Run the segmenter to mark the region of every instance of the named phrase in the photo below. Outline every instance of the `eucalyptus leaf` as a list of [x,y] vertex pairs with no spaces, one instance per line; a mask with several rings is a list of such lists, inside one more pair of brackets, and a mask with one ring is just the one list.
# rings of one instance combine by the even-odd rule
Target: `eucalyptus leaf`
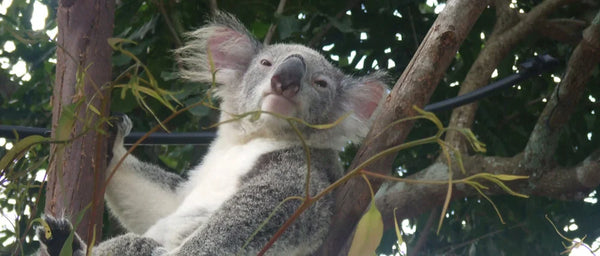
[[357,226],[348,255],[351,256],[355,256],[374,255],[383,235],[383,223],[381,214],[375,205],[373,200],[368,210],[361,218]]

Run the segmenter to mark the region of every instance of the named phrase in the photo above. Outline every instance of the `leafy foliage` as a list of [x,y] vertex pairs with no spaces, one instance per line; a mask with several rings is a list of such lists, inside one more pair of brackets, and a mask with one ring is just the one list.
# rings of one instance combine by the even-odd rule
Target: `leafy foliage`
[[[309,44],[322,52],[345,71],[362,75],[377,68],[387,70],[391,81],[399,77],[435,19],[435,6],[428,6],[424,0],[344,1],[289,1],[282,15],[274,16],[279,1],[272,0],[256,1],[219,1],[219,9],[234,13],[259,38],[264,38],[272,21],[278,25],[275,41]],[[427,224],[429,213],[410,220],[417,227],[416,232],[403,235],[410,250],[422,236],[428,238],[419,253],[425,255],[443,254],[508,255],[537,255],[556,254],[563,250],[561,240],[543,216],[548,215],[559,228],[576,221],[579,228],[566,233],[570,237],[600,237],[600,205],[579,201],[563,201],[540,198],[521,199],[510,196],[493,196],[493,200],[507,224],[501,224],[491,205],[480,198],[466,198],[451,202],[442,230],[437,236]],[[49,128],[51,120],[51,97],[54,80],[55,51],[56,47],[52,32],[56,28],[55,13],[57,1],[15,0],[1,3],[8,8],[0,16],[0,109],[0,123]],[[122,46],[136,57],[146,66],[137,73],[138,77],[153,75],[158,86],[173,93],[176,100],[186,105],[199,101],[211,85],[188,83],[177,79],[178,64],[172,50],[182,45],[184,32],[202,25],[210,13],[207,1],[132,1],[119,1],[116,11],[114,37],[137,42]],[[480,101],[473,132],[488,146],[486,155],[513,156],[522,150],[539,115],[556,85],[555,77],[560,77],[565,68],[564,64],[553,74],[544,74]],[[0,229],[0,254],[31,254],[37,247],[31,227],[32,220],[41,214],[44,196],[40,179],[35,179],[47,165],[48,145],[35,145],[25,156],[10,167],[24,174],[8,180],[3,169],[0,179],[0,208],[3,213],[15,212],[16,216],[9,217],[14,227]],[[598,113],[600,108],[595,99],[600,98],[599,71],[596,67],[582,101],[561,135],[556,160],[565,165],[572,165],[582,160],[598,147]],[[485,43],[481,36],[489,36],[495,23],[495,10],[489,7],[481,16],[457,54],[456,58],[432,98],[433,102],[456,96],[460,84]],[[555,41],[533,33],[527,40],[518,45],[497,68],[497,80],[515,72],[514,66],[537,54],[548,53],[565,63],[575,46]],[[179,173],[197,163],[207,148],[201,146],[142,147],[137,153],[143,159]],[[111,110],[136,116],[134,126],[137,131],[146,131],[156,124],[155,118],[137,103],[132,95],[117,87],[112,94]],[[402,176],[414,173],[427,166],[441,153],[436,145],[424,145],[400,152],[395,160]],[[217,115],[201,105],[177,117],[166,126],[172,131],[196,131],[215,123]],[[122,52],[115,51],[113,58],[113,76],[117,83],[126,84],[135,78],[130,72],[136,61]],[[553,18],[575,18],[589,21],[590,10],[583,5],[574,4],[560,9]],[[44,29],[33,30],[31,20],[35,8],[47,8],[48,13]],[[146,97],[146,102],[160,120],[173,112],[153,97]],[[423,138],[435,133],[435,128],[418,121],[408,140]],[[393,231],[385,233],[379,252],[391,254],[396,235]],[[541,1],[518,1],[516,8],[528,11]],[[106,235],[119,232],[115,222],[106,221]],[[345,162],[350,162],[355,150],[351,145],[341,156]],[[450,113],[436,113],[445,124],[449,120]],[[24,65],[28,74],[16,74],[14,69]],[[0,155],[6,155],[5,143],[0,143]],[[347,5],[354,2],[353,6],[346,12]]]

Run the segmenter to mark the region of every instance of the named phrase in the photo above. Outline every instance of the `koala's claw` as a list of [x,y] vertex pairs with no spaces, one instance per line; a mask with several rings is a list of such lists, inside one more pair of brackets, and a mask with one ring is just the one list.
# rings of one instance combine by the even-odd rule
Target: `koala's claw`
[[127,115],[123,114],[116,114],[114,117],[115,122],[114,123],[115,134],[116,140],[121,140],[130,133],[133,125],[131,120]]
[[73,239],[72,243],[73,255],[81,255],[75,252],[85,252],[85,244],[80,239],[76,233],[75,235],[71,223],[67,219],[61,218],[57,219],[50,216],[42,216],[47,225],[40,226],[35,230],[42,246],[50,256],[59,255],[65,243],[70,235],[73,234]]

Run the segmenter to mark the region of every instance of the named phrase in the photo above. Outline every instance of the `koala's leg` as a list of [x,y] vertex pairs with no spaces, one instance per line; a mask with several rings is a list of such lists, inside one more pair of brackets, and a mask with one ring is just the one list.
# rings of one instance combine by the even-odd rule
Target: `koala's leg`
[[[59,256],[62,249],[69,236],[73,233],[73,238],[71,246],[72,252],[66,255],[81,256],[86,256],[87,247],[77,234],[73,232],[73,228],[70,222],[65,219],[57,219],[47,216],[43,217],[50,228],[49,232],[42,227],[37,228],[37,235],[41,244],[41,250],[46,252],[50,256]],[[150,238],[142,237],[132,233],[128,233],[103,242],[92,248],[92,255],[97,256],[135,256],[162,255],[166,253],[165,249],[161,247],[159,243]],[[47,238],[47,233],[52,236]]]
[[[294,212],[301,203],[297,200],[291,200],[282,204],[279,209],[275,211],[266,225],[251,239],[254,233],[269,216],[282,200],[289,196],[288,191],[279,191],[275,189],[263,189],[269,185],[263,184],[257,184],[258,186],[238,194],[228,201],[209,218],[207,222],[191,235],[177,248],[167,255],[172,256],[197,255],[256,255],[282,225]],[[333,205],[328,197],[325,202],[320,202],[304,213],[288,228],[269,251],[266,255],[309,255],[317,249],[324,238],[329,227],[330,209]],[[301,195],[303,191],[299,190],[297,194]],[[247,240],[251,241],[243,248]]]
[[115,256],[117,255],[122,256],[158,256],[166,254],[167,251],[157,242],[155,240],[132,233],[128,233],[123,235],[115,237],[103,242],[92,248],[92,256]]
[[[180,203],[181,199],[177,194],[177,188],[183,179],[175,174],[164,171],[160,167],[140,161],[132,155],[126,155],[127,150],[124,147],[123,142],[124,138],[130,131],[132,127],[132,122],[128,117],[123,115],[116,125],[117,130],[113,150],[113,156],[107,168],[107,179],[114,171],[114,175],[107,185],[105,197],[110,210],[114,213],[122,224],[129,230],[136,233],[141,234],[160,219],[168,215],[176,209]],[[124,156],[125,158],[115,171],[115,168]]]

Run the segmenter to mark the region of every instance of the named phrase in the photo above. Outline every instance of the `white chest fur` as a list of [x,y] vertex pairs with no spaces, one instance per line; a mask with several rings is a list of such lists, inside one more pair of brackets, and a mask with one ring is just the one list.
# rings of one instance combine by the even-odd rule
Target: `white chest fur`
[[190,179],[178,192],[179,197],[182,198],[182,202],[172,214],[161,219],[148,230],[144,235],[153,238],[168,249],[172,249],[180,245],[185,236],[191,234],[190,227],[199,227],[216,210],[228,199],[238,191],[240,178],[252,169],[260,155],[287,147],[291,144],[267,139],[256,139],[244,144],[235,144],[220,138],[214,142],[202,163],[190,172]]
[[237,191],[239,179],[251,169],[261,155],[286,147],[287,143],[278,142],[270,139],[256,139],[244,144],[232,145],[226,142],[216,141],[200,165],[191,171],[189,181],[183,189],[183,193],[185,198],[180,208],[186,208],[189,206],[196,208],[200,207],[209,211],[214,211]]

